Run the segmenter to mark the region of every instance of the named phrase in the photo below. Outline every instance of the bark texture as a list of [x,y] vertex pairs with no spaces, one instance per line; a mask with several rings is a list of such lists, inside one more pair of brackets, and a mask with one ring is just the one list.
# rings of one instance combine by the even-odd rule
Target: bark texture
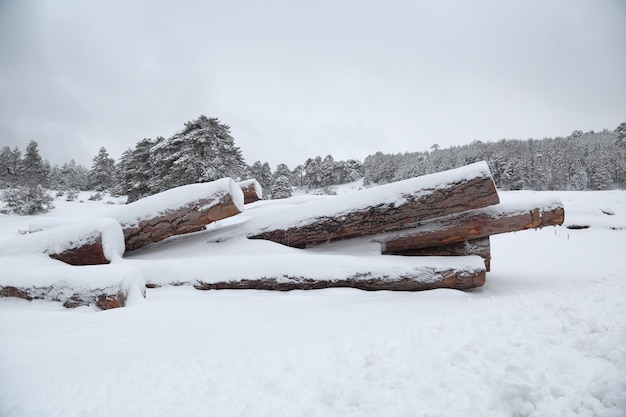
[[410,256],[460,256],[477,255],[483,258],[485,263],[486,271],[490,272],[490,263],[491,259],[490,248],[490,241],[489,237],[485,237],[468,241],[459,242],[441,246],[415,249],[392,253],[385,253],[388,254]]
[[0,286],[0,297],[15,297],[31,301],[34,300],[44,300],[60,302],[67,308],[74,308],[82,306],[94,305],[103,310],[124,307],[128,296],[128,292],[119,287],[114,287],[99,289],[93,289],[81,291],[64,285],[53,285],[45,287],[26,287]]
[[84,244],[80,246],[68,249],[60,253],[47,253],[51,258],[59,260],[68,264],[77,266],[88,265],[98,265],[111,263],[104,254],[102,243],[102,236],[96,236],[91,243]]
[[249,204],[261,200],[262,196],[262,192],[260,192],[261,188],[260,184],[255,180],[247,180],[238,183],[238,184],[243,192],[244,198],[244,204]]
[[122,226],[124,235],[126,251],[135,250],[152,243],[158,242],[172,236],[200,231],[208,224],[240,213],[239,209],[234,203],[231,194],[225,194],[216,201],[211,197],[203,199],[178,209],[157,216],[147,220],[140,220],[136,226]]
[[394,254],[424,248],[443,246],[455,243],[482,238],[497,234],[558,225],[562,224],[564,220],[564,210],[562,205],[548,209],[537,208],[525,211],[515,210],[506,211],[489,208],[482,210],[474,210],[458,214],[435,219],[425,222],[410,230],[375,239],[382,243],[382,254]]
[[371,291],[380,290],[403,291],[418,291],[439,288],[468,289],[482,286],[485,281],[485,269],[459,269],[423,268],[414,274],[392,279],[388,277],[366,273],[343,279],[316,279],[299,276],[266,277],[257,279],[246,279],[211,283],[199,282],[193,286],[197,289],[202,290],[233,289],[250,289],[283,291],[334,288],[353,288]]
[[[255,239],[265,239],[293,247],[302,248],[322,243],[350,238],[406,229],[415,227],[426,220],[497,204],[499,200],[495,186],[491,177],[479,177],[453,183],[433,189],[421,189],[404,196],[400,201],[393,203],[383,203],[344,213],[303,220],[304,225],[285,229],[271,229],[249,237]],[[336,198],[350,198],[350,194]]]

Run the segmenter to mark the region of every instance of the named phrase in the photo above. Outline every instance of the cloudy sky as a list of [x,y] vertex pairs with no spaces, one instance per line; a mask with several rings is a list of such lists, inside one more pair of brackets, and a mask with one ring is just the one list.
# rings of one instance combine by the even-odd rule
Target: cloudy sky
[[493,141],[503,138],[566,136],[574,130],[612,130],[626,120],[626,1],[622,0],[457,0],[316,0],[254,1],[0,0],[0,146],[18,146],[23,151],[29,140],[38,140],[41,154],[55,164],[74,160],[88,166],[101,145],[115,158],[144,137],[170,136],[200,114],[218,118],[229,127],[247,162],[286,163],[292,168],[312,156],[332,154],[337,159],[362,158],[379,150],[388,153],[429,150],[435,142],[444,147],[476,140]]

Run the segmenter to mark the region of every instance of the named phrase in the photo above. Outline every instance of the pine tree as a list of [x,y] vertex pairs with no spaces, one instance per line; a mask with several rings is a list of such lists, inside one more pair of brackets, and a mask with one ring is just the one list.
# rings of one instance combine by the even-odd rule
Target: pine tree
[[21,161],[19,170],[21,178],[20,183],[29,187],[35,186],[36,185],[47,186],[49,171],[49,165],[47,165],[41,157],[39,153],[38,143],[32,139],[27,146],[24,157]]
[[151,150],[155,143],[152,139],[144,139],[137,143],[134,150],[129,149],[123,153],[116,167],[116,174],[118,178],[118,183],[119,189],[116,191],[120,194],[127,195],[128,202],[132,202],[151,194],[150,186],[153,175],[153,171],[151,159]]
[[290,183],[290,185],[294,185],[297,183],[296,178],[295,178],[293,173],[286,164],[278,164],[273,174],[273,182],[274,180],[275,182],[278,177],[286,177]]
[[323,182],[322,161],[321,156],[317,156],[312,159],[310,158],[305,162],[304,167],[305,171],[304,176],[304,181],[306,185],[310,188],[317,188],[322,187]]
[[12,151],[9,146],[5,146],[0,151],[0,187],[17,184],[20,171],[21,159],[21,153],[16,146]]
[[105,147],[101,147],[98,153],[93,160],[92,168],[89,175],[90,187],[97,191],[103,191],[110,190],[113,186],[115,182],[115,160],[109,157],[109,155]]
[[257,180],[261,186],[263,190],[264,198],[267,198],[271,192],[271,188],[273,180],[271,169],[267,162],[263,163],[257,161],[246,170],[248,178],[252,178]]
[[225,177],[240,179],[244,172],[245,166],[240,149],[235,146],[233,138],[230,134],[230,127],[220,123],[217,118],[208,118],[203,115],[197,119],[185,124],[185,128],[171,137],[154,145],[151,151],[152,164],[154,169],[154,175],[159,178],[150,191],[155,192],[187,184],[212,181]]
[[617,140],[616,138],[615,144],[620,147],[626,149],[626,122],[622,122],[615,130],[615,134],[617,135]]
[[286,176],[282,175],[276,178],[273,183],[271,188],[271,192],[272,198],[277,199],[281,199],[291,197],[292,193],[292,189],[291,184],[289,180]]

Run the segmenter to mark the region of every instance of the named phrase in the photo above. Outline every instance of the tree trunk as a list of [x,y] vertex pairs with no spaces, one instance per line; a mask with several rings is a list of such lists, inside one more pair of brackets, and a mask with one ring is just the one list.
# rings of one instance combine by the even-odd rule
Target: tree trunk
[[238,183],[243,192],[244,198],[244,204],[252,203],[258,201],[262,199],[262,188],[258,181],[254,179],[250,179],[248,180],[242,181]]
[[243,191],[232,179],[226,178],[210,183],[194,184],[176,188],[125,205],[109,215],[119,221],[124,234],[126,251],[135,250],[152,243],[158,242],[172,236],[203,230],[207,224],[235,215],[243,211]]
[[244,289],[275,290],[280,291],[322,289],[329,288],[354,288],[364,290],[418,291],[439,288],[449,288],[463,290],[482,286],[485,281],[486,269],[464,269],[425,267],[410,274],[395,279],[391,279],[384,275],[371,274],[367,272],[344,279],[320,279],[297,276],[264,277],[257,279],[247,279],[216,282],[212,283],[199,281],[193,286],[197,289],[202,290],[229,289]]
[[74,308],[82,306],[94,305],[103,310],[124,307],[128,296],[128,290],[117,286],[99,289],[92,289],[80,291],[70,285],[59,284],[43,287],[28,287],[0,286],[0,297],[15,297],[31,301],[34,300],[44,300],[61,302],[65,308]]
[[482,238],[497,234],[558,225],[562,224],[564,220],[564,209],[560,203],[554,202],[545,207],[533,208],[532,201],[524,206],[501,205],[475,210],[435,219],[425,222],[410,230],[386,235],[375,240],[382,243],[382,254],[395,254],[425,248],[438,247],[460,242]]
[[[326,242],[361,236],[365,236],[415,227],[426,220],[499,203],[496,189],[487,167],[480,164],[475,164],[467,170],[455,170],[407,180],[343,196],[339,196],[308,206],[304,216],[289,219],[291,227],[275,226],[269,221],[262,232],[249,235],[252,239],[265,239],[293,247],[302,248]],[[306,217],[310,211],[323,214]],[[330,207],[324,210],[319,210],[317,205]],[[269,220],[276,221],[275,217]]]
[[458,256],[477,255],[483,258],[485,263],[486,271],[490,272],[490,262],[491,258],[490,249],[490,239],[488,237],[459,242],[441,246],[415,249],[397,252],[388,252],[385,254],[392,255],[415,256]]

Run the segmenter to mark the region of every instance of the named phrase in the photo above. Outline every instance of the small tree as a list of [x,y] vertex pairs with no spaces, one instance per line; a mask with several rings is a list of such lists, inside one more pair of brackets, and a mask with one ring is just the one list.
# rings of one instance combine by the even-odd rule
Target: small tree
[[101,147],[98,153],[93,160],[92,168],[89,175],[90,183],[90,188],[94,189],[97,191],[103,191],[111,189],[115,182],[115,160],[109,157],[109,155],[105,147]]
[[33,185],[31,186],[21,186],[10,189],[6,191],[1,195],[6,204],[7,208],[17,215],[30,215],[48,211],[54,207],[53,200],[40,185]]
[[21,184],[31,188],[37,185],[46,185],[47,183],[49,171],[49,166],[41,157],[39,153],[38,143],[32,139],[27,146],[25,154],[20,164]]
[[21,153],[16,146],[12,151],[9,146],[5,146],[0,151],[0,186],[7,185],[17,184],[21,161]]
[[286,176],[278,176],[274,181],[272,185],[271,190],[272,198],[276,199],[280,199],[287,198],[292,196],[292,189],[290,181]]

